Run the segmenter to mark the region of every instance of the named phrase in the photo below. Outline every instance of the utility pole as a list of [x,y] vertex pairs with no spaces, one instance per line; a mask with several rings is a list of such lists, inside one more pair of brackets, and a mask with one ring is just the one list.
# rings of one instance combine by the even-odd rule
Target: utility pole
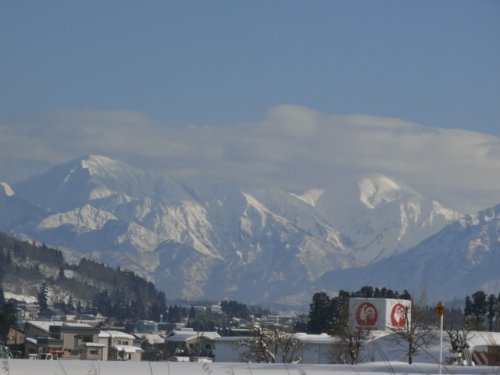
[[445,305],[440,302],[439,301],[435,308],[436,314],[440,319],[440,346],[439,367],[439,375],[443,374],[442,373],[442,364],[443,344],[443,324],[445,307],[443,306]]

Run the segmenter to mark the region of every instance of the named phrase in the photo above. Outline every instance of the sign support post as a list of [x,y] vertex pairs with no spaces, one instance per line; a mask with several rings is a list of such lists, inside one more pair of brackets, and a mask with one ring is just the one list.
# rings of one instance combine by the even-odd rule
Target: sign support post
[[440,346],[439,367],[439,375],[443,374],[442,373],[442,368],[443,340],[443,324],[445,307],[443,306],[445,305],[440,302],[436,305],[435,312],[436,310],[436,314],[440,319]]

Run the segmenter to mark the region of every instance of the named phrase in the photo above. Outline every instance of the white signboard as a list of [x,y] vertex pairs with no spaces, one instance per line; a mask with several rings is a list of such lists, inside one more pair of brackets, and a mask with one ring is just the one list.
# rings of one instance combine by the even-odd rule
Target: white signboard
[[349,309],[349,319],[351,328],[362,328],[382,330],[391,329],[404,329],[407,323],[411,318],[411,301],[407,300],[376,298],[350,298]]

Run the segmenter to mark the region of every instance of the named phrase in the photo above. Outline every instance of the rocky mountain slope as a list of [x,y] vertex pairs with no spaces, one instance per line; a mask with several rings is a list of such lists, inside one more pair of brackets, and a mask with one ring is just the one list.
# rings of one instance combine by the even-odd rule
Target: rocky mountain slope
[[89,256],[106,263],[123,266],[149,278],[171,298],[233,298],[247,302],[297,304],[309,300],[317,281],[331,272],[365,265],[405,251],[428,236],[437,232],[460,215],[423,196],[402,183],[383,175],[371,175],[329,189],[313,189],[302,195],[269,188],[246,188],[222,182],[218,184],[196,184],[170,180],[167,175],[149,173],[103,156],[89,155],[70,162],[10,187],[4,183],[0,192],[0,230],[60,248],[69,256]]
[[495,207],[483,210],[475,215],[469,215],[447,226],[437,234],[431,236],[403,254],[396,255],[381,261],[362,268],[330,272],[322,276],[315,284],[317,288],[324,288],[330,290],[340,288],[354,288],[364,285],[385,285],[400,289],[409,289],[418,298],[423,295],[431,302],[438,300],[449,301],[455,298],[461,298],[478,290],[496,294],[500,291],[500,211],[500,204]]

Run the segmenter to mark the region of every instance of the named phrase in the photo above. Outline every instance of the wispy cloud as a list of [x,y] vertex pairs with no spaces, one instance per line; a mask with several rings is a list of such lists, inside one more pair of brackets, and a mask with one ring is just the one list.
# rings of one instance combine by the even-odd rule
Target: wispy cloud
[[127,111],[68,110],[0,121],[0,158],[9,162],[0,167],[0,179],[9,179],[24,176],[20,171],[13,172],[13,167],[33,162],[54,165],[88,153],[108,155],[141,167],[160,169],[174,176],[204,176],[208,178],[228,178],[249,184],[278,186],[296,190],[318,187],[334,186],[336,181],[366,172],[379,172],[394,176],[435,198],[447,202],[469,202],[474,206],[500,204],[500,139],[493,136],[459,130],[448,130],[428,128],[404,120],[360,115],[346,116],[330,116],[301,106],[284,105],[270,109],[261,122],[228,126],[194,126],[178,127],[161,124],[140,113]]

